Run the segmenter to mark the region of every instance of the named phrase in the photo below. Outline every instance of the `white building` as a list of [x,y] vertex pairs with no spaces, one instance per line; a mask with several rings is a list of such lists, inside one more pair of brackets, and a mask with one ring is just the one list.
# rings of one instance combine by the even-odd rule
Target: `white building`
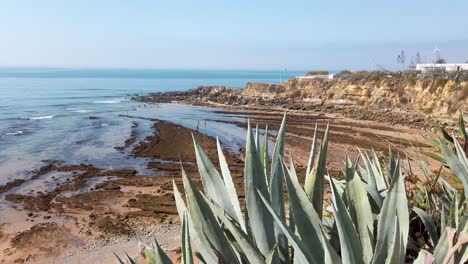
[[334,79],[334,75],[336,74],[325,74],[321,75],[316,75],[300,76],[295,77],[298,79],[331,79],[329,80]]
[[468,70],[468,63],[454,64],[448,63],[446,64],[417,64],[416,66],[416,70],[424,72],[433,70],[438,69],[444,70],[447,71],[453,71]]

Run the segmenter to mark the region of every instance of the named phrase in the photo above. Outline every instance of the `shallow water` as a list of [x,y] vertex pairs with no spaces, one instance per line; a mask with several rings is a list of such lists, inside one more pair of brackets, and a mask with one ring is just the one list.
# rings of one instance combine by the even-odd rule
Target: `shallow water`
[[185,90],[202,85],[221,85],[243,87],[249,81],[277,82],[283,79],[301,74],[300,72],[250,71],[124,70],[71,70],[49,69],[0,69],[0,185],[17,178],[29,178],[31,171],[43,165],[43,160],[62,160],[69,164],[88,163],[104,169],[132,168],[142,173],[149,173],[146,169],[147,160],[127,157],[127,152],[121,153],[114,148],[122,146],[131,133],[133,123],[137,121],[138,141],[153,132],[151,119],[159,119],[168,121],[194,129],[198,127],[201,132],[218,137],[227,147],[237,150],[240,143],[244,141],[245,131],[237,126],[216,121],[240,121],[245,119],[241,116],[234,117],[213,112],[211,108],[169,104],[147,105],[130,101],[132,95],[158,91]]

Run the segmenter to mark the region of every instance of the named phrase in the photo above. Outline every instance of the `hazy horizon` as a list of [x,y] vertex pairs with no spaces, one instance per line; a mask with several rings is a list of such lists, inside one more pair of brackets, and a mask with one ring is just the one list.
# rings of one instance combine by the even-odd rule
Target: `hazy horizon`
[[406,53],[406,65],[420,52],[423,61],[431,62],[434,57],[433,50],[437,47],[446,61],[459,63],[468,61],[468,28],[464,27],[464,10],[468,10],[468,1],[452,0],[441,3],[435,0],[409,2],[397,0],[390,3],[365,0],[356,3],[337,0],[313,3],[309,1],[296,0],[285,3],[281,1],[238,1],[231,3],[211,0],[162,2],[149,1],[125,2],[84,0],[79,2],[18,0],[4,3],[0,12],[0,33],[3,40],[0,44],[0,67],[8,67],[152,69],[227,70],[342,70],[365,70],[378,69],[380,65],[391,70],[397,68],[396,57],[404,49]]

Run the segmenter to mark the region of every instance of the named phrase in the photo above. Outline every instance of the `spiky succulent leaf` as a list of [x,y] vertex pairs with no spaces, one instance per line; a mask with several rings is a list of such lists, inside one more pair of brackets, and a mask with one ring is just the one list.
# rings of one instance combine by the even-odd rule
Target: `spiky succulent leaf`
[[269,254],[267,256],[265,262],[265,264],[274,264],[276,259],[278,259],[279,255],[278,257],[277,245],[275,245],[271,250]]
[[125,263],[115,252],[113,253],[117,260],[119,264],[125,264]]
[[464,121],[463,115],[461,109],[459,112],[459,117],[458,121],[459,131],[460,136],[463,140],[464,142],[468,142],[468,138],[465,126]]
[[421,209],[416,207],[413,207],[413,211],[416,213],[423,223],[427,230],[432,244],[435,247],[437,245],[439,238],[438,232],[432,216]]
[[446,161],[452,172],[459,178],[463,185],[464,189],[465,199],[467,199],[468,201],[468,170],[464,165],[461,160],[459,160],[457,156],[442,142],[440,142],[440,146],[442,154],[443,154]]
[[270,179],[269,174],[270,176],[269,163],[269,157],[268,138],[268,126],[266,126],[264,133],[263,140],[261,156],[261,160],[263,168],[264,168],[264,172],[266,179],[267,184],[269,184]]
[[317,150],[316,149],[318,138],[318,124],[317,121],[315,125],[314,132],[311,147],[309,158],[307,165],[306,174],[306,178],[311,176],[309,176],[315,163],[316,158],[316,154]]
[[341,252],[341,256],[344,262],[349,263],[364,263],[363,256],[363,251],[356,228],[354,226],[350,215],[335,185],[333,178],[330,177],[330,184],[332,192],[333,198],[333,209],[338,231],[340,243]]
[[413,263],[414,264],[429,264],[434,263],[435,260],[433,256],[428,252],[424,250],[421,250],[418,255],[418,256]]
[[325,239],[325,241],[322,236],[322,230],[321,221],[312,204],[298,182],[296,177],[292,176],[291,172],[285,168],[285,179],[292,213],[295,220],[295,226],[297,230],[297,234],[304,245],[308,248],[314,249],[314,254],[317,259],[325,259],[325,253],[324,244],[329,242]]
[[210,159],[206,154],[193,135],[193,139],[196,157],[197,166],[200,174],[205,192],[209,198],[219,205],[230,215],[235,218],[237,217],[235,210],[230,198],[229,193],[225,185],[221,176]]
[[194,263],[193,256],[190,239],[190,235],[188,223],[188,216],[189,215],[185,214],[183,219],[182,226],[182,264],[192,264]]
[[444,129],[436,123],[434,123],[434,126],[436,130],[442,138],[451,144],[453,144],[453,140],[449,133]]
[[[270,199],[272,207],[280,218],[285,222],[284,190],[283,189],[283,169],[281,160],[284,156],[285,142],[284,144],[286,125],[286,113],[285,113],[279,130],[277,136],[272,158],[272,164],[270,178]],[[275,232],[276,242],[278,249],[278,254],[281,260],[285,263],[288,259],[288,251],[287,240],[285,236],[278,225],[274,223],[274,228]]]
[[269,202],[259,190],[258,194],[260,198],[269,212],[272,216],[275,221],[284,233],[290,243],[294,249],[295,255],[295,260],[298,263],[323,263],[323,259],[318,259],[316,255],[314,255],[312,251],[296,236],[292,230],[290,230],[286,223],[279,218],[272,207],[270,206]]
[[305,183],[304,188],[309,198],[312,202],[316,211],[320,218],[322,218],[323,202],[324,184],[324,180],[326,169],[326,162],[328,145],[329,129],[329,124],[327,126],[321,146],[318,158],[318,163],[306,179]]
[[365,263],[370,263],[373,255],[374,241],[374,220],[369,200],[364,186],[361,180],[349,158],[346,158],[346,192],[348,199],[348,205],[350,214],[357,229],[362,246],[363,252],[363,258]]
[[389,255],[386,260],[386,264],[397,264],[404,263],[406,248],[403,244],[403,237],[402,239],[401,234],[397,219],[397,217],[395,217],[395,219],[394,230],[395,230],[392,241],[392,246],[390,250]]
[[437,154],[433,152],[427,151],[422,151],[421,153],[433,159],[442,163],[446,163],[445,162],[444,158]]
[[219,218],[223,225],[230,233],[234,238],[243,256],[251,263],[260,263],[264,262],[265,258],[250,238],[242,229],[235,220],[228,215],[219,207],[205,198],[205,200],[210,206],[214,214]]
[[217,257],[204,242],[204,237],[200,236],[194,227],[193,222],[190,218],[191,218],[184,201],[180,192],[176,184],[174,179],[173,182],[173,190],[175,201],[176,206],[178,213],[180,219],[184,219],[184,215],[188,214],[187,215],[188,219],[188,228],[191,234],[191,240],[195,245],[195,247],[199,250],[199,254],[206,260],[212,262],[217,262]]
[[182,170],[185,191],[188,205],[189,213],[195,229],[205,245],[209,245],[217,254],[221,254],[224,260],[230,263],[237,263],[237,258],[226,237],[222,229],[219,225],[213,213],[192,181],[186,174],[184,170]]
[[299,183],[293,169],[288,170],[285,164],[283,163],[285,174],[285,179],[289,197],[289,202],[291,207],[291,211],[294,221],[294,226],[297,230],[297,234],[307,247],[314,249],[314,253],[319,260],[324,258],[326,263],[334,263],[339,260],[338,254],[334,250],[324,235],[322,224],[314,207]]
[[258,155],[257,155],[251,128],[249,122],[248,127],[246,145],[246,150],[244,174],[244,181],[246,209],[246,223],[256,244],[263,255],[267,255],[275,243],[273,223],[273,219],[271,215],[265,207],[257,192],[258,189],[264,196],[270,198],[262,164]]
[[[433,255],[435,259],[435,263],[443,263],[444,260],[450,248],[453,243],[453,239],[455,235],[456,231],[454,228],[448,227],[444,231],[440,237],[439,242],[434,250],[434,251]],[[453,259],[452,261],[449,263],[453,263]]]
[[[462,147],[457,140],[456,142],[455,140],[455,148],[457,156],[460,162],[464,167],[467,172],[468,172],[468,160],[465,154],[465,152]],[[455,138],[454,134],[453,137],[454,138]]]
[[239,202],[236,189],[229,169],[218,138],[217,139],[217,148],[219,160],[220,167],[227,193],[231,201],[235,215],[234,218],[240,225],[245,232],[246,229]]
[[127,259],[130,264],[136,264],[136,262],[125,252],[124,252]]
[[377,239],[373,261],[373,263],[383,263],[389,254],[392,247],[394,234],[396,231],[394,227],[395,217],[396,215],[401,238],[403,238],[403,248],[406,248],[409,226],[409,220],[408,205],[403,178],[401,173],[399,160],[396,162],[395,169],[395,174],[392,179],[389,190],[383,204],[379,217],[377,229]]
[[154,241],[153,248],[145,248],[144,250],[146,258],[147,264],[172,264],[172,262],[165,252],[164,251],[160,246],[156,239],[154,239]]

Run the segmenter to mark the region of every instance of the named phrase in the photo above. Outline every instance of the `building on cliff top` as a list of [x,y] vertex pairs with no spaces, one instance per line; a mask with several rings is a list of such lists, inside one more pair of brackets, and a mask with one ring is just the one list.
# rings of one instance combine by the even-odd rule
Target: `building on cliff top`
[[461,64],[456,63],[444,64],[438,64],[432,63],[434,64],[417,64],[416,66],[416,70],[419,71],[425,72],[438,69],[441,70],[449,71],[453,71],[468,70],[468,63],[459,63]]
[[330,79],[330,80],[335,78],[335,74],[322,74],[318,75],[314,75],[300,76],[295,77],[298,79]]

